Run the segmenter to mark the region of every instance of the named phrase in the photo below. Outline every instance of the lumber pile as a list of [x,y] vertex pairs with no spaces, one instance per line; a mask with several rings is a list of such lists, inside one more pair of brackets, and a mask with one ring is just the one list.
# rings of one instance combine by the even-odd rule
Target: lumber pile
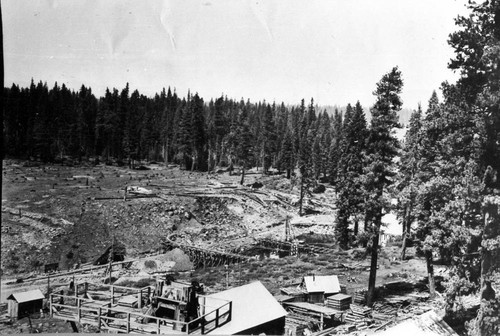
[[360,291],[356,291],[353,296],[353,303],[360,305],[364,305],[366,302],[366,297],[367,291],[365,290],[358,290]]
[[310,326],[318,323],[317,319],[302,315],[294,312],[289,312],[285,319],[285,329],[291,331],[291,334],[298,336],[304,335],[304,330]]
[[326,306],[331,308],[334,309],[344,311],[344,310],[348,310],[352,301],[352,297],[348,295],[342,294],[337,294],[327,298],[325,302]]
[[387,316],[390,318],[395,317],[399,309],[398,308],[386,303],[382,302],[375,302],[373,305],[373,309],[377,314],[381,314]]
[[372,312],[372,309],[368,307],[354,304],[351,304],[350,306],[351,314],[356,317],[359,318],[363,319],[364,318],[369,318]]
[[371,308],[354,304],[350,304],[350,312],[346,314],[343,321],[349,324],[355,325],[357,330],[362,330],[367,329],[372,322],[371,316],[372,310]]

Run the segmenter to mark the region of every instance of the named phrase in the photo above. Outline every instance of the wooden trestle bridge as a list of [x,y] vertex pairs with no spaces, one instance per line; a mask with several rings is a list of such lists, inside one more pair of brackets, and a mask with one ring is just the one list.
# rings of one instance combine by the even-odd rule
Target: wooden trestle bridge
[[299,253],[309,253],[326,254],[335,253],[334,249],[326,247],[308,244],[296,243],[294,242],[277,240],[266,238],[262,238],[258,240],[258,245],[269,248],[273,248],[279,251],[286,251],[290,253],[290,255],[296,255]]
[[178,248],[188,255],[196,268],[218,266],[238,263],[250,261],[251,257],[239,254],[222,251],[211,250],[198,247],[165,239],[162,245],[167,250],[171,250],[175,248]]

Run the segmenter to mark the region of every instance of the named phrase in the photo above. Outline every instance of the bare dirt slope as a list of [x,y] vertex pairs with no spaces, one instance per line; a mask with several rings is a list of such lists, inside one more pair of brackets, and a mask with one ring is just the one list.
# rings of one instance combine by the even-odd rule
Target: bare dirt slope
[[[298,219],[296,203],[299,189],[281,176],[262,176],[256,173],[247,175],[245,184],[252,184],[257,181],[263,183],[263,187],[258,189],[239,185],[240,176],[227,173],[211,174],[185,171],[176,166],[150,165],[144,170],[131,170],[127,168],[103,165],[71,167],[59,165],[43,165],[26,162],[5,160],[3,172],[2,203],[2,269],[5,276],[41,270],[44,264],[58,263],[60,269],[68,269],[94,261],[115,241],[125,245],[128,257],[133,257],[161,249],[161,242],[166,238],[198,246],[226,250],[234,250],[252,243],[255,238],[267,236],[283,239],[286,218],[301,222],[295,228],[295,234],[312,231],[332,234],[333,191],[328,187],[326,193],[315,196],[310,206],[327,217],[315,216]],[[124,189],[128,187],[127,198]]]

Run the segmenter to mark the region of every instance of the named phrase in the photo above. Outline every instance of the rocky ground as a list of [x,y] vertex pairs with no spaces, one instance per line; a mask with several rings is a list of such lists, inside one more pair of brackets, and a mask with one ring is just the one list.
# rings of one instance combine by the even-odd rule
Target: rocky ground
[[[94,261],[113,241],[125,244],[128,258],[160,249],[162,239],[167,238],[203,247],[234,249],[252,242],[255,237],[264,236],[284,238],[284,224],[287,218],[293,221],[298,219],[296,205],[298,188],[280,176],[263,177],[259,174],[247,174],[246,184],[261,183],[265,186],[259,189],[239,185],[239,175],[231,176],[226,172],[219,174],[207,174],[184,171],[175,166],[149,165],[146,170],[133,170],[105,165],[70,167],[59,165],[37,165],[27,162],[5,160],[3,172],[2,203],[2,270],[4,276],[33,271],[48,263],[59,263],[61,269],[67,269]],[[326,193],[316,196],[311,206],[323,214],[333,214],[333,191],[328,187]],[[296,229],[297,233],[310,231],[332,233],[332,219],[312,227],[307,223]],[[125,193],[126,187],[151,194]],[[314,216],[305,220],[314,224]]]
[[[3,166],[1,246],[2,252],[2,302],[9,292],[39,288],[46,292],[48,283],[47,279],[37,280],[46,264],[57,263],[62,271],[89,266],[112,245],[119,243],[126,247],[125,259],[138,259],[126,268],[115,268],[112,276],[120,283],[131,284],[152,279],[159,272],[172,271],[178,277],[187,280],[195,278],[204,283],[207,291],[211,292],[255,280],[261,280],[273,294],[279,294],[279,287],[296,281],[306,274],[337,274],[349,292],[367,287],[369,261],[363,249],[354,249],[327,255],[303,255],[278,259],[257,259],[248,263],[195,270],[187,256],[180,249],[163,254],[162,243],[165,239],[220,251],[237,251],[242,253],[253,246],[257,238],[285,239],[285,222],[291,223],[291,234],[303,240],[319,241],[333,248],[333,234],[335,214],[333,188],[327,185],[325,191],[314,195],[306,207],[314,215],[298,216],[298,186],[295,180],[288,180],[281,175],[264,176],[256,171],[248,172],[244,186],[239,185],[240,176],[223,171],[212,174],[185,171],[176,166],[153,164],[143,166],[141,170],[132,170],[124,167],[83,165],[72,167],[61,165],[46,165],[5,159]],[[377,278],[377,284],[402,279],[416,281],[425,275],[424,263],[410,249],[408,261],[397,261],[399,246],[390,245],[381,250]],[[107,276],[105,267],[83,275],[75,274],[75,280],[102,283]],[[66,286],[73,279],[72,275],[49,280],[51,288]],[[56,323],[53,328],[41,320],[42,327],[55,332],[65,329]],[[6,331],[17,332],[23,327],[10,326]],[[23,279],[23,283],[16,284],[16,279]]]

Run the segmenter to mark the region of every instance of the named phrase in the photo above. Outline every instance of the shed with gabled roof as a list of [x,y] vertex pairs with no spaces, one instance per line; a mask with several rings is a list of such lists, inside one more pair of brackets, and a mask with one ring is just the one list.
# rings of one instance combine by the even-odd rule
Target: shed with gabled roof
[[302,285],[307,292],[308,296],[308,302],[315,303],[319,302],[323,302],[327,297],[341,292],[340,284],[337,275],[314,275],[310,276],[305,276]]
[[8,308],[9,314],[12,319],[17,319],[39,311],[43,306],[43,300],[45,297],[42,292],[38,289],[29,291],[14,293],[7,297],[8,303]]

